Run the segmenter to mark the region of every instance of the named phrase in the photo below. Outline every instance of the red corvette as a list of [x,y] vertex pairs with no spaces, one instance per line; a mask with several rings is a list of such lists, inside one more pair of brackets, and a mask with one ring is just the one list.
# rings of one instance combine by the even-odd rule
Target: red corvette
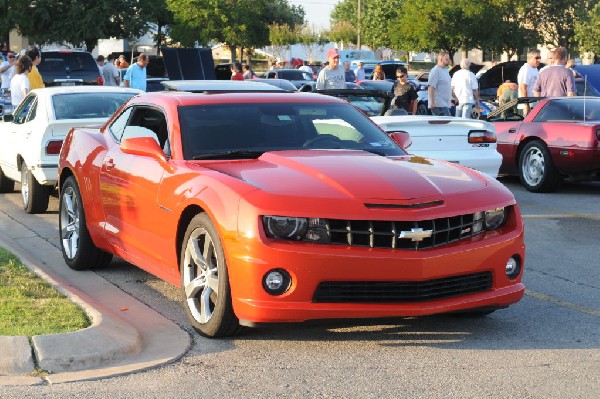
[[114,254],[182,288],[184,305],[193,328],[209,337],[233,335],[242,327],[271,322],[294,322],[325,318],[364,318],[423,315],[450,312],[488,313],[521,300],[525,290],[521,282],[524,258],[523,226],[519,209],[512,194],[496,180],[461,166],[407,155],[399,145],[405,137],[399,132],[389,137],[362,113],[345,101],[312,93],[236,93],[206,94],[167,92],[142,94],[129,101],[100,129],[84,128],[71,130],[64,142],[59,162],[60,232],[64,260],[74,270],[105,266]]
[[565,177],[580,181],[600,180],[600,97],[559,97],[539,99],[522,99],[517,102],[528,102],[536,100],[529,114],[524,118],[515,113],[516,102],[508,104],[495,112],[491,120],[497,129],[497,149],[504,156],[499,174],[518,175],[523,185],[531,192],[548,192],[557,189]]

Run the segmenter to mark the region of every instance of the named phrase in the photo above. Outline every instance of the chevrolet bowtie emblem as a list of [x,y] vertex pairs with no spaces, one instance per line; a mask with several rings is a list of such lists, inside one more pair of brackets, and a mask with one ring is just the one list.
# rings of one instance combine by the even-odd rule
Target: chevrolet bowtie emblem
[[421,228],[412,228],[411,231],[401,231],[399,237],[399,238],[403,238],[410,239],[414,242],[422,241],[423,239],[431,237],[433,232],[432,230],[424,230]]

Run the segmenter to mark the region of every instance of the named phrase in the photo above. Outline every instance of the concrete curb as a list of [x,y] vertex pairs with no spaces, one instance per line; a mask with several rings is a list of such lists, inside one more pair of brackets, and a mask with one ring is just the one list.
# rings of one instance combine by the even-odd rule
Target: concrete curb
[[[0,385],[28,385],[45,382],[54,383],[103,378],[147,369],[175,361],[186,353],[191,344],[190,336],[178,326],[111,284],[92,271],[75,272],[69,269],[64,262],[61,252],[54,246],[17,222],[0,213],[0,226],[5,233],[0,239],[0,245],[13,253],[28,267],[85,310],[93,322],[91,327],[67,334],[41,335],[32,337],[33,348],[29,349],[28,337],[0,337],[0,353],[11,353],[0,362]],[[38,377],[23,375],[32,372],[35,359],[42,372]],[[8,350],[15,342],[19,345],[18,349]],[[26,341],[27,350],[23,345]]]

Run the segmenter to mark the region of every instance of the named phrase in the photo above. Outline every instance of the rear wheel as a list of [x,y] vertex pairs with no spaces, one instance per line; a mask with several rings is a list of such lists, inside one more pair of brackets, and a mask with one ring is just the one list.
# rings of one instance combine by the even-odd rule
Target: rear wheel
[[24,210],[28,213],[32,214],[45,212],[48,208],[50,192],[50,187],[39,184],[37,180],[29,170],[25,162],[23,162],[21,168],[21,190]]
[[112,255],[98,248],[93,242],[87,229],[86,220],[80,192],[74,177],[67,178],[60,192],[59,225],[61,247],[64,260],[71,269],[80,270],[103,267],[109,264],[112,258]]
[[220,337],[233,335],[239,332],[241,328],[238,320],[233,311],[228,274],[223,249],[215,228],[207,215],[203,213],[195,216],[189,224],[185,234],[180,256],[181,279],[185,311],[192,325],[199,333],[208,337]]
[[6,177],[1,168],[0,169],[0,193],[6,193],[13,192],[14,190],[14,186],[15,182],[12,180]]
[[521,182],[526,189],[532,192],[548,192],[556,190],[562,182],[563,178],[554,166],[550,152],[544,143],[538,140],[534,140],[526,144],[520,154],[519,161],[519,174]]

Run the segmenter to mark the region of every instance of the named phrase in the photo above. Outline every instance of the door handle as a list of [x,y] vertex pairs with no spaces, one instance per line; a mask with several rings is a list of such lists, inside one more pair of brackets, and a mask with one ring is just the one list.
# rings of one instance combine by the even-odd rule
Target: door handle
[[517,131],[517,129],[510,129],[509,128],[508,133],[516,133]]

